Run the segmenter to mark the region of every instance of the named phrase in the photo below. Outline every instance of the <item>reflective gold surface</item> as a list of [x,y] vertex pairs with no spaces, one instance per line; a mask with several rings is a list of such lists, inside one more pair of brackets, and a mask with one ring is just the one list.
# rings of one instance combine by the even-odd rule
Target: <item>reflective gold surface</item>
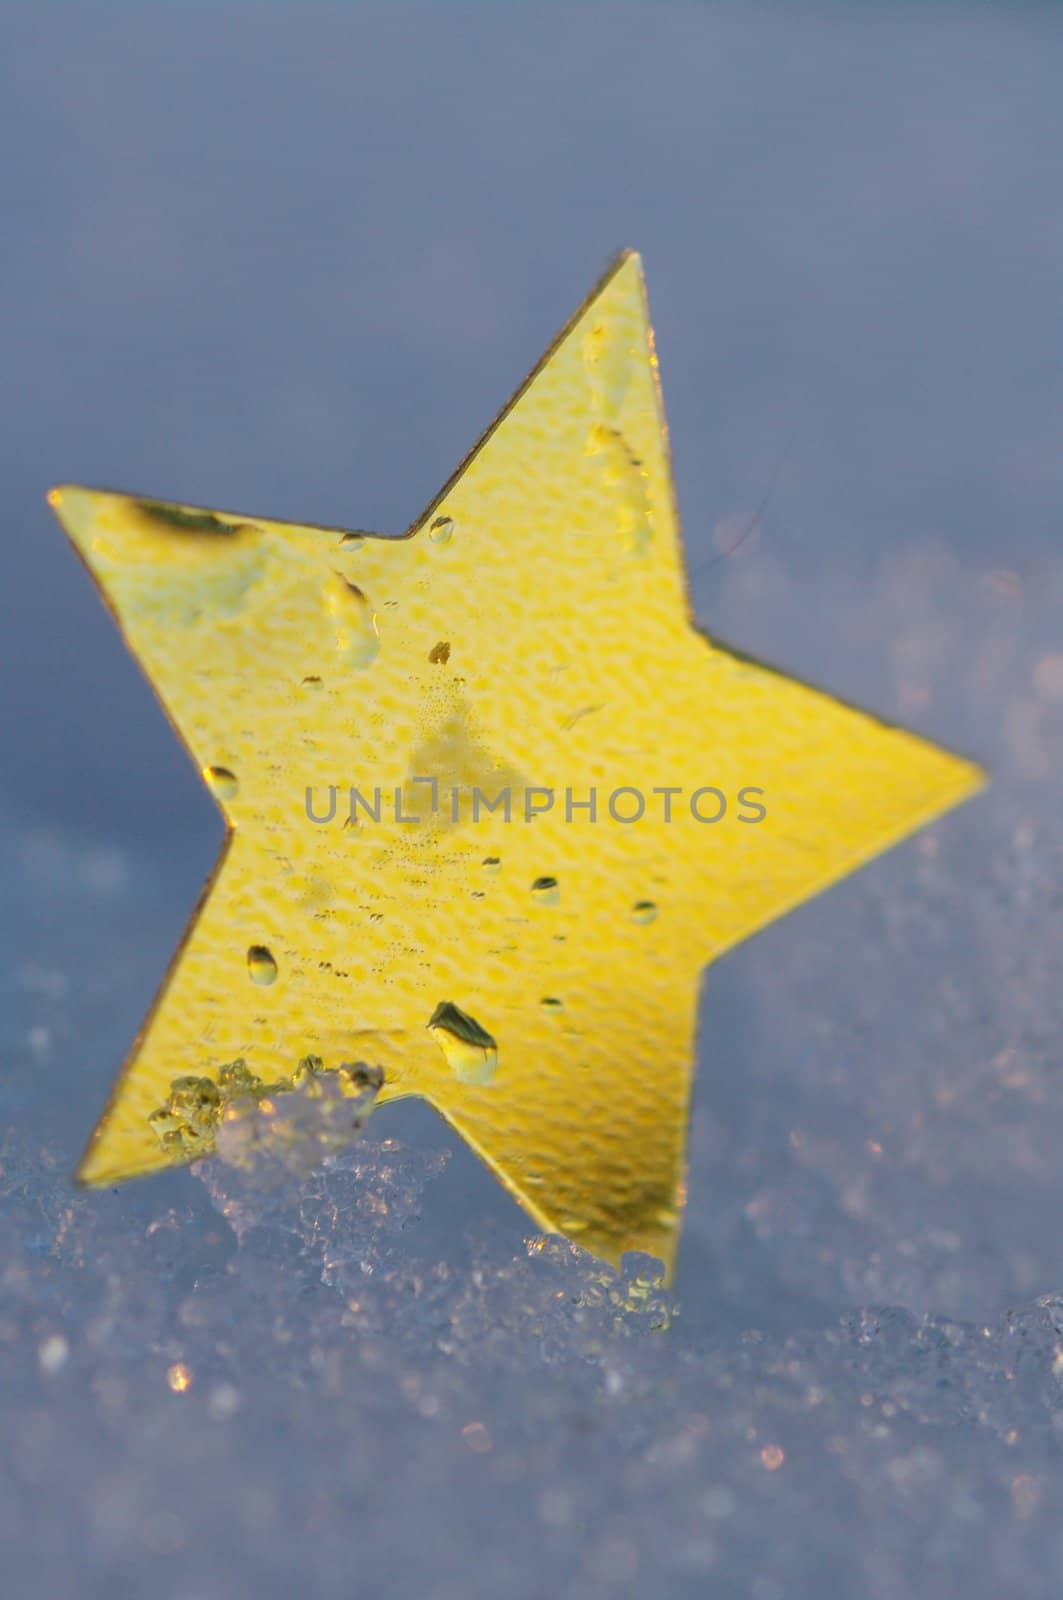
[[[99,1184],[153,1171],[176,1159],[157,1127],[178,1079],[212,1080],[238,1059],[263,1082],[289,1080],[303,1057],[382,1068],[381,1099],[422,1094],[460,1131],[542,1229],[562,1231],[610,1261],[637,1247],[671,1262],[677,1237],[699,974],[706,962],[963,798],[983,782],[978,768],[709,641],[691,623],[639,258],[622,256],[465,464],[402,540],[271,522],[74,488],[53,491],[53,503],[228,821],[230,834],[213,878],[84,1157],[80,1177]],[[473,789],[511,796],[511,816],[471,807]],[[761,790],[762,821],[736,799],[745,788]],[[350,785],[369,801],[348,818]],[[595,790],[597,816],[579,807]]]

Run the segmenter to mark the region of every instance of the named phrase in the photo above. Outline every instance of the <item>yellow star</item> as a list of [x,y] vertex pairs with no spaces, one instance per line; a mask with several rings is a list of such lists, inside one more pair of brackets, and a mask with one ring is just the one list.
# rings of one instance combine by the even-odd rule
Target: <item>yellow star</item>
[[383,1069],[382,1099],[421,1094],[465,1137],[542,1229],[566,1233],[609,1261],[636,1247],[672,1261],[677,1234],[700,970],[707,962],[979,788],[977,767],[704,638],[691,621],[640,259],[626,253],[616,263],[458,472],[402,540],[241,517],[69,487],[51,500],[223,811],[230,831],[220,861],[81,1164],[83,1181],[107,1184],[172,1162],[174,1079],[217,1079],[238,1058],[263,1082],[288,1082],[302,1057]]

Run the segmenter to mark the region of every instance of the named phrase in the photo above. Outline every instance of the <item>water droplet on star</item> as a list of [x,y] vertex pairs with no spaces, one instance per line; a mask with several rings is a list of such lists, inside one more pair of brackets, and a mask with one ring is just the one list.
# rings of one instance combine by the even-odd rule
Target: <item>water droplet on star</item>
[[442,1050],[453,1073],[461,1082],[471,1085],[486,1085],[494,1078],[498,1064],[498,1049],[495,1039],[477,1020],[451,1002],[440,1002],[427,1025]]
[[234,799],[239,790],[239,781],[231,770],[222,766],[208,766],[203,769],[203,776],[208,785],[217,798],[222,801]]
[[278,975],[277,963],[268,947],[261,945],[252,945],[247,951],[247,968],[252,981],[261,986],[270,986],[275,982]]

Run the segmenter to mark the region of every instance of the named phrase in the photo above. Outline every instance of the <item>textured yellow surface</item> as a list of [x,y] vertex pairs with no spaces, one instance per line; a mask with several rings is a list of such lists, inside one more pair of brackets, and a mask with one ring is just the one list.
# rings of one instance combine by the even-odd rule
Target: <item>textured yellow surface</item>
[[[978,788],[978,768],[709,641],[691,624],[640,261],[622,256],[461,470],[402,540],[185,509],[74,487],[53,491],[53,504],[225,814],[231,832],[215,874],[84,1157],[82,1179],[110,1183],[169,1163],[148,1121],[180,1074],[212,1077],[237,1056],[266,1081],[289,1076],[302,1055],[382,1067],[382,1098],[423,1094],[468,1140],[543,1229],[565,1232],[608,1260],[637,1247],[671,1261],[677,1235],[700,968],[708,961]],[[616,789],[640,791],[647,805],[641,821],[616,822],[607,803]],[[711,785],[729,802],[718,823],[697,820],[689,797]],[[348,787],[382,792],[379,823],[362,808],[347,827]],[[472,812],[471,788],[511,794],[512,814]],[[763,821],[736,800],[743,787],[762,790]],[[596,790],[597,816],[565,806]],[[622,794],[615,809],[632,816],[638,797]],[[710,818],[720,801],[704,794],[696,806]]]

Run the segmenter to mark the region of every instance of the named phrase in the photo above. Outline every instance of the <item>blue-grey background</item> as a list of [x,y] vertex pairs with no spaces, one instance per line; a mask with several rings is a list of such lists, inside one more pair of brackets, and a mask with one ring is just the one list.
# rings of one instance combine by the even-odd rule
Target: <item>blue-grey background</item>
[[[1050,1596],[1063,1585],[1063,1342],[1061,976],[1063,684],[1062,13],[1055,6],[196,6],[149,7],[0,5],[0,664],[0,1385],[0,1562],[5,1596],[401,1596],[690,1595]],[[179,1174],[115,1194],[75,1195],[68,1175],[218,847],[218,820],[43,502],[51,483],[72,480],[277,517],[402,530],[448,475],[621,245],[644,252],[699,619],[731,640],[989,762],[992,793],[735,953],[707,981],[678,1314],[668,1332],[572,1253],[524,1254],[524,1221],[429,1115],[393,1107],[340,1170],[237,1205],[227,1178]]]

